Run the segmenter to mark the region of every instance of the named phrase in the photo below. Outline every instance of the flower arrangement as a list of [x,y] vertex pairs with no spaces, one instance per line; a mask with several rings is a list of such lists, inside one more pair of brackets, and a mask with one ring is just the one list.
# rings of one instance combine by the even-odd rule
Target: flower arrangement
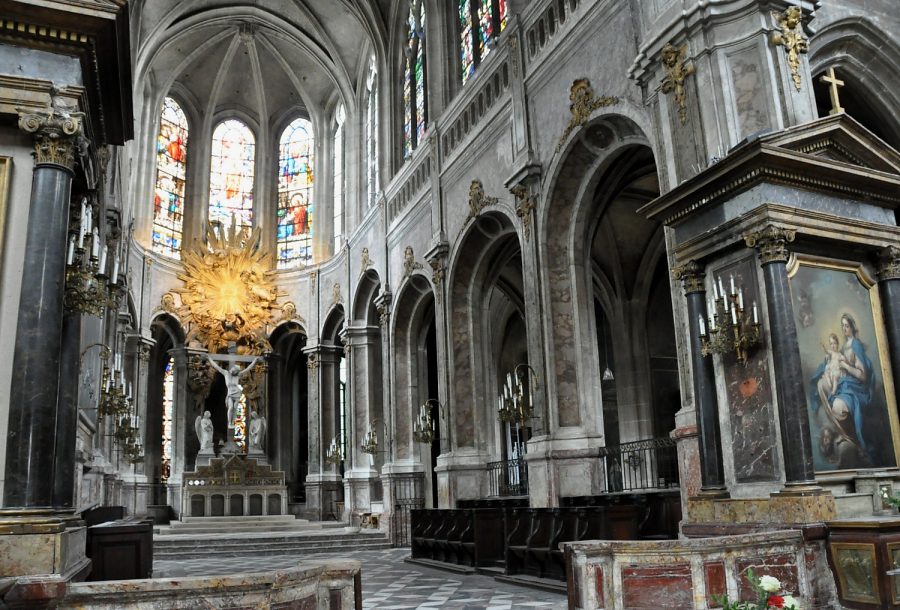
[[757,577],[752,570],[747,569],[746,577],[757,593],[757,601],[747,601],[731,602],[725,597],[716,597],[715,602],[721,604],[723,610],[768,610],[772,609],[783,610],[802,610],[798,601],[789,595],[780,595],[781,583],[777,578],[767,575]]

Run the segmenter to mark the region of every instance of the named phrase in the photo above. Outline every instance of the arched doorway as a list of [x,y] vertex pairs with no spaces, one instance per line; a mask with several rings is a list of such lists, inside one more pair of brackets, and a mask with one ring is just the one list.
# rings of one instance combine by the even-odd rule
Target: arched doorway
[[185,393],[183,389],[184,367],[173,351],[184,347],[184,332],[179,322],[167,313],[155,318],[151,323],[151,335],[155,343],[151,349],[148,368],[147,403],[144,440],[145,472],[152,489],[148,503],[152,505],[162,505],[179,506],[168,492],[169,479],[175,474],[176,458],[183,470],[187,446],[184,431],[178,429],[178,422],[185,422]]
[[269,359],[269,420],[275,424],[268,427],[267,451],[275,469],[284,471],[291,502],[302,503],[306,501],[305,484],[308,467],[309,444],[308,379],[307,357],[303,350],[307,344],[307,334],[298,323],[293,321],[279,325],[271,334],[270,341],[273,351]]

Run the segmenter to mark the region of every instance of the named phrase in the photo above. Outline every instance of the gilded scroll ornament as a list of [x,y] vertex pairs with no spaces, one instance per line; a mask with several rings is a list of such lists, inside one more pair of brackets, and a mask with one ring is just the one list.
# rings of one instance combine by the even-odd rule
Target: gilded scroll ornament
[[674,92],[674,101],[677,108],[680,121],[684,125],[687,121],[685,80],[696,71],[694,65],[685,63],[687,50],[687,43],[678,48],[667,42],[661,53],[662,63],[667,75],[663,78],[661,90],[665,95]]
[[35,136],[34,158],[37,164],[52,164],[61,166],[70,170],[74,168],[75,154],[82,131],[82,121],[84,113],[74,111],[64,107],[55,90],[51,90],[51,104],[49,108],[37,110],[27,109],[17,109],[19,113],[18,124],[20,129]]
[[520,184],[509,189],[516,199],[516,214],[521,219],[523,226],[523,233],[526,240],[530,240],[532,217],[532,211],[536,206],[533,198],[529,193],[527,187]]
[[229,230],[210,229],[208,233],[208,246],[201,244],[183,255],[183,271],[177,275],[184,285],[174,290],[181,298],[182,305],[176,310],[183,323],[189,328],[188,341],[197,340],[212,354],[220,353],[233,345],[239,355],[259,355],[271,349],[265,336],[266,325],[272,322],[273,311],[279,308],[276,302],[280,294],[275,286],[270,255],[260,249],[261,234],[258,228],[249,233],[233,224]]
[[619,98],[615,96],[607,96],[597,97],[588,79],[584,78],[575,80],[571,86],[569,98],[571,118],[556,147],[557,153],[573,131],[587,122],[591,114],[599,108],[613,105],[619,102]]
[[411,246],[407,246],[404,251],[404,260],[403,264],[404,268],[404,278],[409,277],[414,271],[424,268],[421,263],[416,261],[413,249]]
[[762,265],[778,262],[787,262],[790,257],[790,252],[787,245],[795,240],[796,230],[778,227],[774,225],[768,225],[764,230],[744,234],[744,239],[747,246],[758,250],[760,261]]
[[894,280],[900,279],[900,247],[891,245],[883,248],[879,253],[878,259],[877,276],[879,281]]
[[801,90],[800,59],[800,53],[808,53],[809,47],[808,39],[802,33],[802,12],[799,6],[791,6],[782,13],[775,11],[771,12],[780,30],[772,33],[771,38],[772,44],[785,47],[788,64],[791,72],[791,76],[797,91]]
[[681,266],[676,267],[672,269],[673,279],[682,281],[685,294],[688,294],[705,291],[704,278],[705,276],[704,267],[695,261],[691,260]]
[[476,179],[471,182],[470,186],[468,199],[469,211],[469,218],[473,218],[479,214],[481,210],[490,205],[496,205],[498,202],[498,198],[492,197],[486,195],[481,181]]
[[173,315],[178,315],[178,308],[176,302],[175,294],[171,292],[164,293],[160,300],[159,310],[160,310]]

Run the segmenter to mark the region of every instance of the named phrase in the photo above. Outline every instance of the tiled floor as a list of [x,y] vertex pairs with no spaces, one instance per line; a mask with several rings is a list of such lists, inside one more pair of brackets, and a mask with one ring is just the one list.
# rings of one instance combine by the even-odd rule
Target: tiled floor
[[561,610],[567,607],[564,595],[497,582],[488,576],[455,574],[403,562],[409,554],[409,549],[400,548],[377,551],[361,551],[354,553],[309,555],[305,558],[293,556],[265,557],[234,557],[217,559],[213,565],[208,558],[176,561],[156,560],[154,564],[154,577],[193,575],[204,575],[277,569],[294,565],[298,560],[336,557],[360,560],[362,567],[363,609],[368,610],[438,609],[445,610],[503,610],[532,609]]

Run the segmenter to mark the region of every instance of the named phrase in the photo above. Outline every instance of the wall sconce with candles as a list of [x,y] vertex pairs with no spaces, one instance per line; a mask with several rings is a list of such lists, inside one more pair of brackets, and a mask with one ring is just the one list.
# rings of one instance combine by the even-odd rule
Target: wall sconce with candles
[[430,398],[421,405],[418,418],[413,422],[413,435],[416,442],[425,444],[429,444],[433,442],[436,431],[436,422],[431,414],[431,405],[436,405],[441,412],[444,410],[438,399]]
[[377,434],[371,423],[370,423],[361,445],[362,452],[373,456],[378,450],[378,443]]
[[[514,368],[514,372],[507,374],[506,384],[504,384],[501,394],[498,398],[498,418],[500,422],[521,424],[534,417],[533,400],[533,393],[538,387],[537,377],[533,368],[527,364],[521,363]],[[526,401],[524,378],[529,374],[529,391]]]
[[[100,357],[101,363],[101,384],[97,410],[99,423],[106,417],[112,417],[114,424],[112,436],[121,449],[127,462],[134,464],[144,461],[144,448],[140,437],[141,425],[141,417],[136,412],[130,386],[125,384],[121,354],[113,354],[109,348],[102,344],[94,344],[85,349],[99,345],[101,349]],[[113,361],[112,367],[109,363],[111,357]]]
[[102,317],[107,306],[117,310],[124,288],[119,283],[119,256],[115,253],[111,274],[107,274],[108,245],[102,243],[98,228],[94,222],[94,211],[93,206],[85,196],[81,202],[81,211],[78,221],[78,229],[70,234],[67,251],[66,270],[65,306],[70,311]]
[[703,315],[699,316],[699,323],[702,355],[723,354],[733,351],[741,364],[746,364],[749,357],[749,350],[760,342],[760,327],[756,301],[752,305],[752,322],[747,319],[742,286],[736,288],[733,274],[729,279],[729,293],[725,292],[721,277],[717,278],[713,283],[714,300],[709,300],[708,307],[709,333]]
[[338,442],[338,437],[335,435],[326,451],[325,460],[327,464],[340,464],[344,459],[342,448],[342,444]]

